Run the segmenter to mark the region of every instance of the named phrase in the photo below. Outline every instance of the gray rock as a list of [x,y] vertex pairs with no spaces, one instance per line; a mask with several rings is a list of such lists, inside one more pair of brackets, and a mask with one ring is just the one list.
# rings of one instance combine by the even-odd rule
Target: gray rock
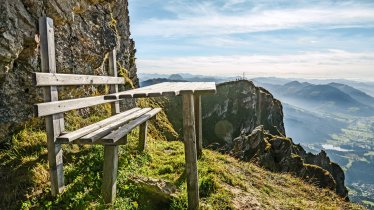
[[203,96],[202,100],[203,118],[203,127],[204,145],[208,145],[212,143],[218,142],[222,144],[231,144],[233,139],[238,136],[243,132],[247,134],[251,132],[259,125],[263,125],[265,130],[269,130],[272,134],[285,136],[285,131],[283,121],[282,103],[276,99],[266,90],[260,87],[256,87],[251,81],[245,80],[239,80],[241,81],[226,82],[217,85],[217,94],[210,96]]
[[143,197],[145,197],[153,203],[160,206],[161,205],[169,204],[173,198],[176,198],[177,188],[173,183],[167,182],[163,180],[146,177],[141,177],[135,176],[137,177],[131,177],[129,178],[129,182],[135,184],[136,188],[140,189],[143,194],[144,192]]
[[244,161],[256,162],[263,167],[276,172],[289,172],[317,185],[317,186],[335,190],[338,195],[348,200],[348,191],[344,184],[344,173],[340,166],[335,163],[331,162],[329,158],[324,151],[322,151],[316,155],[307,152],[299,145],[293,143],[292,139],[267,133],[263,125],[257,127],[248,135],[242,135],[234,139],[232,147],[227,147],[225,151]]
[[[0,147],[13,132],[22,127],[25,122],[32,118],[33,104],[41,101],[41,91],[31,85],[32,72],[40,72],[40,67],[38,45],[38,21],[39,17],[46,15],[54,19],[56,48],[57,73],[93,74],[107,75],[106,62],[106,54],[117,45],[117,58],[119,66],[127,69],[134,86],[138,86],[138,81],[136,73],[134,42],[130,39],[130,33],[127,0],[111,0],[107,1],[89,0],[50,0],[46,1],[40,0],[1,0],[0,7],[0,127]],[[74,97],[68,89],[62,89],[62,98],[70,98]],[[84,95],[88,95],[97,89],[86,87],[81,89]],[[127,87],[119,87],[123,90]],[[134,103],[130,103],[130,108]]]

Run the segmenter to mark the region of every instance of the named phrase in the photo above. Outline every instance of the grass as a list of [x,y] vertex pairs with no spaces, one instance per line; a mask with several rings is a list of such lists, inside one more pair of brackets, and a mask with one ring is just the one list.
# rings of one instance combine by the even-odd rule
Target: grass
[[[134,185],[129,184],[128,178],[132,176],[150,177],[170,181],[176,185],[179,192],[168,208],[173,209],[185,209],[187,200],[184,167],[184,152],[182,142],[176,141],[171,142],[149,138],[146,152],[137,152],[137,133],[136,129],[129,137],[129,144],[121,147],[120,154],[117,193],[118,198],[113,206],[107,206],[103,204],[100,191],[102,173],[103,151],[102,146],[90,146],[86,147],[70,146],[64,148],[66,189],[63,194],[54,199],[50,196],[50,187],[48,181],[48,174],[44,132],[26,128],[15,136],[13,149],[4,153],[0,156],[2,166],[12,171],[9,178],[1,181],[6,193],[1,194],[2,208],[11,209],[45,208],[49,209],[58,208],[81,209],[92,208],[103,209],[107,208],[130,209],[152,209],[157,208],[142,199],[143,192]],[[287,174],[278,174],[267,171],[251,163],[241,162],[231,157],[208,150],[204,150],[204,157],[198,162],[201,199],[202,209],[240,209],[247,203],[267,209],[279,208],[284,209],[327,209],[361,209],[356,205],[344,202],[331,191],[315,187]]]
[[[45,132],[30,124],[21,131],[13,136],[12,147],[8,150],[0,151],[0,209],[186,209],[187,205],[185,162],[183,142],[177,141],[166,141],[166,139],[174,139],[179,138],[171,126],[164,112],[150,122],[150,135],[148,139],[146,152],[137,152],[137,142],[138,130],[134,130],[128,137],[128,144],[120,147],[119,165],[117,187],[117,199],[113,205],[104,205],[100,191],[101,186],[103,155],[103,146],[88,146],[64,145],[64,168],[66,188],[62,194],[55,198],[51,198],[47,160],[46,137]],[[198,161],[200,198],[201,209],[245,209],[258,207],[262,209],[362,209],[358,205],[345,202],[330,190],[318,188],[288,174],[273,173],[248,162],[242,162],[232,157],[209,150],[204,150],[202,159]],[[172,183],[178,188],[178,193],[168,204],[161,207],[147,199],[145,190],[129,181],[133,176],[148,177],[164,180]],[[83,111],[83,113],[73,112],[68,113],[65,118],[68,130],[73,130],[97,121],[109,115],[109,106],[103,106]],[[162,107],[162,101],[146,101],[140,100],[139,106]]]

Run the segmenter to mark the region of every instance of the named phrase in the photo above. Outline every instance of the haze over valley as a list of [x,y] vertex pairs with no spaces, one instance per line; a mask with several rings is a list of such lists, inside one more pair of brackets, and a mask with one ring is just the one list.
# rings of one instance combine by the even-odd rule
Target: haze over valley
[[[370,203],[374,201],[374,179],[369,175],[374,173],[374,83],[358,81],[333,79],[325,80],[313,79],[309,80],[305,79],[293,79],[270,77],[259,77],[250,79],[255,85],[263,87],[271,92],[274,96],[282,102],[283,107],[285,128],[287,136],[292,138],[295,143],[300,143],[306,150],[316,154],[321,150],[325,150],[332,160],[342,166],[346,174],[346,183],[350,191],[350,197],[353,201]],[[175,74],[171,75],[163,74],[140,74],[140,84],[145,86],[161,82],[174,81],[213,81],[219,83],[229,80],[239,80],[244,78],[236,77],[225,77],[203,76],[187,74]]]

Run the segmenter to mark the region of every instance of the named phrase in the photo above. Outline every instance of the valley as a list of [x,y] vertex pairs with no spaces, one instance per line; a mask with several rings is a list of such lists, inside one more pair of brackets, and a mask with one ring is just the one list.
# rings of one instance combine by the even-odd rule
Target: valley
[[[300,143],[307,151],[317,154],[321,150],[325,150],[332,161],[337,163],[345,170],[346,184],[349,189],[349,196],[352,201],[362,203],[370,208],[374,208],[374,134],[374,98],[372,95],[374,92],[374,84],[371,82],[359,82],[347,80],[324,80],[290,79],[271,77],[252,78],[251,80],[258,86],[263,87],[271,92],[274,96],[282,102],[284,115],[284,124],[287,137],[292,138],[295,143]],[[182,76],[183,80],[194,81],[204,81],[204,77],[194,76],[189,75],[186,77]],[[209,81],[222,82],[223,78],[205,77]],[[166,80],[170,80],[167,75],[157,75]],[[226,78],[226,80],[235,80],[235,78]]]
[[[374,118],[373,97],[362,91],[348,85],[334,82],[321,85],[315,81],[286,81],[282,80],[274,84],[274,77],[266,83],[266,79],[262,78],[256,84],[266,88],[275,95],[275,97],[282,101],[283,106],[285,127],[287,136],[292,137],[295,142],[300,144],[307,150],[311,152],[316,153],[322,149],[326,151],[332,161],[336,162],[343,167],[346,177],[346,183],[349,189],[350,200],[357,202],[361,202],[373,209],[374,195],[374,179],[372,174],[374,174]],[[325,90],[327,92],[317,92]],[[356,84],[352,82],[347,84]]]

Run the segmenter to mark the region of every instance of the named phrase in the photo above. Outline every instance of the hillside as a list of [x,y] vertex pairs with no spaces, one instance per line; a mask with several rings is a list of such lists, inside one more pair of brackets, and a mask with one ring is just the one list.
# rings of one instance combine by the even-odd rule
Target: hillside
[[[346,185],[350,189],[349,196],[352,201],[362,203],[373,209],[374,205],[373,179],[368,174],[374,173],[373,149],[374,127],[374,116],[371,111],[365,112],[364,109],[373,110],[373,108],[370,108],[372,97],[365,92],[361,91],[360,85],[365,85],[370,89],[370,82],[365,83],[361,83],[345,80],[309,80],[301,79],[298,81],[286,81],[283,79],[278,80],[274,78],[270,79],[263,78],[257,81],[258,85],[265,87],[271,91],[284,105],[284,117],[285,127],[287,135],[292,136],[295,142],[301,144],[307,151],[311,151],[315,153],[322,149],[326,151],[331,160],[338,163],[345,171],[346,179]],[[333,104],[334,109],[316,109],[318,106],[307,100],[290,100],[288,96],[296,97],[295,93],[308,84],[312,87],[319,83],[332,88],[329,90],[339,91],[347,96],[339,98],[351,101],[355,100],[363,109],[350,112],[343,108],[337,103]],[[311,94],[314,88],[309,88],[309,92],[307,95]],[[342,104],[347,103],[343,100]]]
[[[3,187],[0,196],[0,209],[37,208],[72,208],[76,209],[95,208],[108,208],[102,202],[100,190],[103,156],[103,150],[100,146],[76,147],[66,147],[66,176],[67,186],[65,192],[55,200],[50,197],[46,159],[45,132],[26,128],[13,138],[14,147],[8,151],[2,151],[0,157],[2,167],[12,172],[1,176],[0,183]],[[204,150],[204,157],[198,162],[202,209],[324,209],[364,209],[360,206],[344,201],[330,190],[316,187],[288,174],[270,172],[252,163],[240,161],[232,157],[209,150]],[[136,131],[129,136],[129,144],[121,148],[120,152],[118,186],[118,197],[113,208],[124,209],[186,209],[186,186],[184,172],[184,155],[182,141],[167,141],[151,138],[149,139],[147,153],[136,153]],[[172,192],[171,196],[164,192]]]

